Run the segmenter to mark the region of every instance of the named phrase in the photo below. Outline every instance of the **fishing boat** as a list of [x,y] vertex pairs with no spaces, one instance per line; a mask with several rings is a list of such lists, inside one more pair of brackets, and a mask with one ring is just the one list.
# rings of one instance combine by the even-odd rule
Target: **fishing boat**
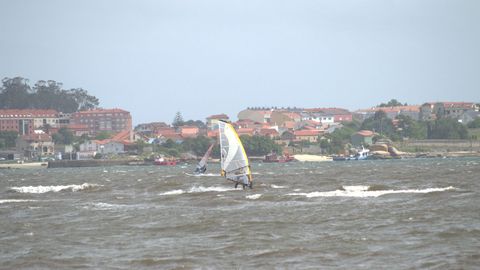
[[210,155],[215,144],[216,143],[212,143],[202,158],[197,165],[195,170],[194,173],[197,174],[202,174],[206,172],[207,168],[207,162]]
[[253,180],[249,161],[242,143],[236,131],[230,123],[222,120],[218,120],[221,162],[221,175],[227,179],[235,183],[235,189],[240,183],[244,189],[247,187],[253,188]]
[[354,156],[354,160],[364,160],[368,158],[370,151],[369,149],[365,149],[362,145],[362,149],[358,151],[356,155]]
[[364,160],[370,157],[370,151],[369,149],[365,149],[362,145],[362,149],[357,151],[358,152],[354,155],[346,156],[334,156],[333,159],[335,161],[341,161],[358,160]]

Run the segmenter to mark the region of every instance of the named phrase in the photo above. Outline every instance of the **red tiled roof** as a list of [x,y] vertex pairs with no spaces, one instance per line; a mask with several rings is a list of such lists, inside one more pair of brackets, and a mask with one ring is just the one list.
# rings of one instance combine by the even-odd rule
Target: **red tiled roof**
[[319,130],[296,130],[298,131],[294,131],[294,135],[297,136],[317,136],[321,133],[320,132]]
[[294,112],[290,112],[286,111],[287,112],[280,112],[284,115],[290,118],[291,119],[296,119],[301,118],[300,114]]
[[294,121],[288,121],[284,122],[282,126],[286,128],[291,129],[295,128],[296,124]]
[[357,134],[361,136],[368,137],[374,136],[375,133],[373,131],[367,130],[361,130],[356,133]]
[[26,141],[40,141],[47,142],[52,141],[52,137],[49,134],[43,133],[39,134],[33,134],[25,135],[21,136],[22,139]]
[[57,117],[58,113],[56,110],[50,109],[0,109],[0,118],[21,117]]
[[269,135],[278,136],[279,134],[277,130],[268,128],[262,128],[261,130],[260,128],[259,134],[265,136],[265,135]]
[[117,108],[109,109],[102,109],[98,108],[100,109],[94,109],[83,111],[76,112],[75,114],[84,114],[101,113],[131,113],[127,111],[122,109]]
[[241,128],[237,129],[238,136],[239,135],[253,135],[255,130],[252,128]]
[[112,139],[113,140],[117,141],[130,140],[131,131],[129,130],[125,130],[123,131],[122,131],[113,136]]
[[180,126],[179,128],[183,130],[184,129],[191,129],[198,130],[200,129],[196,126]]
[[159,129],[155,131],[157,135],[161,135],[176,134],[176,133],[175,129],[171,128],[162,128],[160,129]]

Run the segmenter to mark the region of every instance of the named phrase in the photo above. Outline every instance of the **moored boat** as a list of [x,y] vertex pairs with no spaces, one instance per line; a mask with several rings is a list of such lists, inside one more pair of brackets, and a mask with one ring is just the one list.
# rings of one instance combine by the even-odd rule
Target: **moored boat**
[[175,166],[177,164],[177,160],[173,158],[168,158],[160,157],[155,159],[154,162],[155,165],[168,166]]

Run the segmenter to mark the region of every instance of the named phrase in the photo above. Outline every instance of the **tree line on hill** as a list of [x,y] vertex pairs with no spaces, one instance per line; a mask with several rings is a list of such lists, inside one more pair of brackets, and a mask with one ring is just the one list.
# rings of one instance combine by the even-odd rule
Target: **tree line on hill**
[[96,108],[99,104],[99,100],[94,96],[88,94],[88,91],[81,88],[63,89],[62,83],[52,80],[39,80],[31,87],[28,79],[21,77],[9,78],[7,77],[2,80],[2,85],[0,88],[0,109],[53,109],[60,112],[69,113]]
[[[337,153],[344,149],[346,145],[350,143],[351,136],[359,130],[370,130],[375,132],[374,142],[381,139],[388,139],[392,141],[401,141],[406,138],[411,139],[472,139],[467,128],[473,128],[480,127],[480,119],[477,119],[466,126],[455,119],[446,117],[437,119],[432,121],[418,121],[408,116],[403,115],[399,115],[393,120],[387,117],[385,111],[379,110],[371,117],[366,119],[361,123],[356,121],[348,123],[344,123],[342,128],[337,129],[320,140],[320,147],[328,153]],[[394,126],[394,120],[397,123]]]

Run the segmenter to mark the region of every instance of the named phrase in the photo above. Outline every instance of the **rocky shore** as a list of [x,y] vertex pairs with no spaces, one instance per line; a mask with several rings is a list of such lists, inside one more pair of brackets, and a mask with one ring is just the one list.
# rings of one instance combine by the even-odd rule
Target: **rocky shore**
[[374,144],[369,147],[370,151],[370,159],[376,159],[415,158],[434,158],[451,157],[449,158],[458,157],[480,157],[480,152],[476,151],[439,151],[441,150],[435,151],[413,152],[405,152],[399,151],[396,147],[382,143],[378,144]]

